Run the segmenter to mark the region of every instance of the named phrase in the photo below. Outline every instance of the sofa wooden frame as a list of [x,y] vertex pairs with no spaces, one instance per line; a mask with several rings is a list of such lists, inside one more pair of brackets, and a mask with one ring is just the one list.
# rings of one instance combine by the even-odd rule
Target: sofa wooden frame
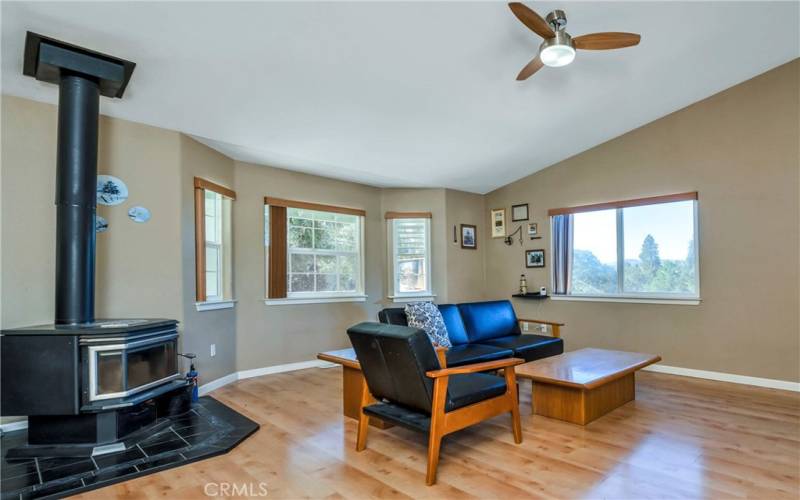
[[551,327],[552,331],[552,336],[557,338],[561,338],[560,331],[560,327],[565,326],[565,323],[554,322],[550,321],[533,319],[524,319],[518,318],[518,323],[534,323],[538,324],[547,325]]

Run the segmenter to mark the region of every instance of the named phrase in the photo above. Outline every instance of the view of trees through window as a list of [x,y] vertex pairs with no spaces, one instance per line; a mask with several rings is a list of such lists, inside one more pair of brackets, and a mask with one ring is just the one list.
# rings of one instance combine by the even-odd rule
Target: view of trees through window
[[[694,201],[678,202],[593,212],[578,213],[573,216],[574,231],[571,293],[583,295],[603,295],[670,294],[690,296],[697,296],[697,270],[694,220]],[[618,242],[622,243],[622,248],[618,248]]]
[[287,212],[288,220],[288,293],[309,292],[357,292],[360,285],[360,224],[358,216],[301,209],[289,208]]
[[395,293],[411,293],[427,291],[428,283],[426,274],[427,237],[427,219],[394,219],[394,245],[396,281],[396,288]]

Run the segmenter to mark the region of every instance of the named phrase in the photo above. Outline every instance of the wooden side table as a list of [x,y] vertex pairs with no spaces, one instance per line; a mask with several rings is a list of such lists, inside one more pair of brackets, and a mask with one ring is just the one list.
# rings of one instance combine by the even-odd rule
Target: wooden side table
[[[323,352],[317,354],[318,359],[341,365],[343,368],[343,389],[342,394],[343,412],[344,416],[357,420],[359,419],[360,415],[361,396],[363,388],[366,384],[360,365],[352,348]],[[394,426],[380,420],[372,416],[370,418],[370,424],[381,429],[386,429]]]

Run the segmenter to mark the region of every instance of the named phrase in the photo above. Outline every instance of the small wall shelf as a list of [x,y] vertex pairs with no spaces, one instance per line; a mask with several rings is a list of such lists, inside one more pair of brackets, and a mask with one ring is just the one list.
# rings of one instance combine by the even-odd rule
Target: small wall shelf
[[517,293],[512,295],[513,298],[532,299],[536,300],[540,300],[549,298],[549,295],[541,295],[541,294],[537,292],[538,293],[533,293],[521,294]]

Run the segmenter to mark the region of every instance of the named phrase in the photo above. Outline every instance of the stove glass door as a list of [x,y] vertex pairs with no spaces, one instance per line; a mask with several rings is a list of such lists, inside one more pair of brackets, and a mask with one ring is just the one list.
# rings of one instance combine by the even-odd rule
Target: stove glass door
[[167,378],[177,373],[177,357],[175,341],[159,344],[127,351],[127,382],[128,390],[145,387]]

